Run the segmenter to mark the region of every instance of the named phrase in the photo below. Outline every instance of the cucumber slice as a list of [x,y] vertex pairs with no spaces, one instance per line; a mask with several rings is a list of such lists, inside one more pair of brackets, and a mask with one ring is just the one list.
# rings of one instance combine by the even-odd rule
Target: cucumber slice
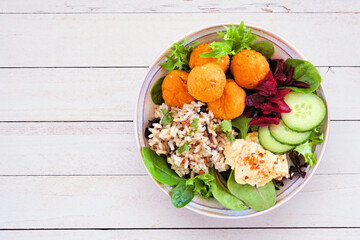
[[269,126],[269,130],[272,137],[279,142],[284,144],[293,145],[297,145],[301,144],[305,142],[310,138],[312,131],[304,132],[297,132],[292,130],[286,126],[282,120],[281,119],[279,125],[272,124]]
[[324,119],[326,115],[326,106],[324,102],[320,97],[313,93],[307,94],[299,92],[291,92],[284,97],[285,101],[291,109],[291,113],[282,113],[281,117],[284,122],[286,126],[295,131],[301,132],[305,132],[313,129],[319,125]]
[[259,127],[258,134],[259,141],[263,148],[274,153],[278,154],[282,154],[290,151],[294,149],[296,147],[294,146],[283,144],[274,139],[271,135],[268,126],[265,127]]

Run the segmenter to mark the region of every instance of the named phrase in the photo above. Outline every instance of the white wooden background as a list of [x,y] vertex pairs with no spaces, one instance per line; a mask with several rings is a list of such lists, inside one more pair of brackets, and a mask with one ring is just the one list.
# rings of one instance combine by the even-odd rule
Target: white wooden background
[[[207,0],[191,1],[171,0],[134,1],[112,0],[32,0],[1,0],[0,8],[0,239],[96,239],[285,239],[360,239],[360,92],[360,0],[314,0],[291,1],[241,0],[213,1]],[[175,209],[166,195],[159,190],[147,175],[136,149],[133,128],[133,116],[137,92],[148,67],[161,51],[188,32],[210,25],[225,23],[239,23],[242,19],[247,23],[265,27],[283,36],[296,45],[320,71],[330,108],[331,130],[327,151],[317,172],[305,188],[290,201],[268,214],[244,220],[227,220],[205,217],[184,209]]]

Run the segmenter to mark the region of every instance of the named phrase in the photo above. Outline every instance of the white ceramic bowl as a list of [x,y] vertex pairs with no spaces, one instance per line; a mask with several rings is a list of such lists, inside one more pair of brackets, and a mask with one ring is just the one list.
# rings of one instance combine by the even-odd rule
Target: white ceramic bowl
[[[290,199],[298,192],[299,192],[310,179],[316,170],[322,158],[327,143],[329,128],[329,119],[327,113],[323,126],[325,141],[316,147],[315,152],[317,159],[317,165],[308,170],[305,178],[296,177],[291,180],[288,179],[284,181],[285,186],[280,189],[277,193],[277,201],[274,206],[266,210],[260,212],[250,209],[239,211],[232,210],[225,208],[215,200],[206,200],[196,196],[186,207],[198,213],[213,217],[228,218],[244,218],[259,215],[274,209]],[[154,106],[150,96],[150,92],[152,87],[159,78],[166,75],[168,72],[160,67],[159,63],[165,61],[165,57],[168,53],[171,46],[158,57],[150,67],[141,87],[138,97],[135,115],[135,132],[139,153],[141,148],[147,146],[144,133],[148,120],[152,119]],[[276,34],[268,30],[250,25],[246,26],[252,29],[252,33],[258,36],[256,41],[261,41],[265,40],[273,43],[275,50],[274,59],[278,58],[283,59],[291,58],[306,59],[303,54],[288,41]],[[223,40],[216,33],[225,30],[222,25],[217,25],[202,29],[186,35],[188,41],[187,45],[197,41],[201,43],[206,42],[219,41]],[[168,195],[171,188],[154,180],[159,187]],[[321,96],[326,101],[324,92],[321,86],[317,89],[317,94]],[[183,38],[177,42],[183,42]],[[228,24],[223,24],[229,26]]]

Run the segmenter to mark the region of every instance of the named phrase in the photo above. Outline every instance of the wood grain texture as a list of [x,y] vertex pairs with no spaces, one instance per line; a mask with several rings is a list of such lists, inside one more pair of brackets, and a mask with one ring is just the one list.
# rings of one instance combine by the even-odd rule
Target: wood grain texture
[[[80,121],[133,120],[135,105],[140,86],[148,69],[126,68],[64,68],[40,69],[0,69],[0,81],[1,85],[0,92],[0,121]],[[319,70],[323,78],[322,84],[326,93],[329,105],[330,119],[335,120],[360,120],[360,99],[358,95],[358,77],[360,73],[360,67],[350,67],[346,68],[340,67],[320,67]]]
[[269,213],[257,217],[240,220],[232,220],[212,218],[200,215],[187,209],[177,209],[173,207],[168,196],[161,191],[148,176],[88,177],[0,177],[0,198],[2,202],[0,209],[1,216],[0,223],[2,229],[53,228],[140,228],[191,228],[282,227],[360,227],[360,209],[358,205],[360,198],[360,177],[349,175],[323,176],[315,175],[302,191],[285,204]]
[[272,1],[258,0],[255,2],[251,0],[234,1],[230,0],[217,1],[213,0],[199,0],[195,1],[183,0],[161,1],[162,0],[143,1],[135,0],[137,1],[97,0],[58,0],[49,2],[45,0],[36,0],[31,2],[25,1],[5,1],[0,3],[0,8],[2,13],[90,13],[149,13],[157,13],[208,12],[231,12],[242,13],[246,12],[263,13],[276,13],[274,12],[292,13],[307,12],[305,13],[324,12],[335,12],[339,13],[350,12],[360,12],[360,5],[358,1],[340,1],[336,0],[318,1],[307,0],[299,1],[273,0]]
[[[216,1],[212,0],[132,1],[100,0],[35,0],[31,1],[0,1],[0,139],[0,239],[12,240],[17,239],[95,239],[229,239],[238,236],[245,239],[281,239],[286,236],[292,239],[358,239],[360,232],[360,190],[360,164],[356,153],[360,132],[360,100],[358,96],[360,68],[360,51],[357,47],[359,38],[360,2],[355,0],[299,1],[273,0]],[[226,23],[239,23],[242,19],[246,23],[264,27],[283,36],[295,45],[320,70],[332,121],[327,151],[315,175],[304,189],[286,204],[265,215],[243,220],[227,220],[210,218],[196,214],[187,209],[177,209],[172,206],[168,196],[161,192],[147,174],[136,148],[132,123],[137,92],[150,64],[161,52],[187,33],[210,25]]]
[[[0,123],[0,166],[0,175],[146,175],[147,173],[137,149],[133,129],[133,123],[116,122],[112,123],[65,123],[60,122],[56,123]],[[330,135],[328,144],[325,154],[316,174],[360,174],[360,161],[357,161],[354,144],[359,142],[360,128],[360,121],[350,122],[335,121],[330,123]]]
[[20,14],[0,15],[0,26],[2,30],[0,34],[0,67],[53,67],[96,66],[148,66],[165,49],[180,38],[195,30],[217,24],[230,23],[238,23],[243,19],[245,23],[261,26],[282,35],[296,46],[316,66],[360,66],[360,49],[355,47],[360,36],[358,29],[360,14],[347,14],[325,13],[320,16],[313,14],[263,14],[239,13],[221,13],[193,14],[66,14],[24,15]]
[[63,230],[53,231],[48,230],[40,231],[6,231],[0,232],[0,238],[8,240],[22,239],[33,240],[33,239],[40,240],[61,240],[65,239],[70,240],[105,240],[103,239],[112,240],[124,239],[128,240],[149,239],[166,240],[170,239],[175,240],[192,239],[203,240],[231,239],[235,236],[241,236],[242,239],[261,240],[265,239],[270,240],[276,240],[281,239],[285,236],[289,236],[293,240],[297,240],[310,239],[315,240],[320,239],[337,240],[346,238],[348,240],[357,240],[360,233],[360,229],[198,229],[194,230],[188,229],[179,230],[169,229],[163,229],[159,230],[155,229],[144,230],[134,229],[132,230],[97,230],[67,231]]
[[0,69],[0,81],[3,87],[0,90],[0,120],[5,121],[52,121],[57,120],[61,121],[70,120],[132,120],[137,96],[143,79],[144,79],[147,69],[78,69]]

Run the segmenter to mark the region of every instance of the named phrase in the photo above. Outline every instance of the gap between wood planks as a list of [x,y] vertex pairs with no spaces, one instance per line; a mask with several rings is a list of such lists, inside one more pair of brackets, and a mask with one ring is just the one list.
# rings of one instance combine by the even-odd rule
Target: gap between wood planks
[[70,231],[74,230],[79,231],[86,231],[113,230],[122,231],[120,230],[127,231],[132,230],[136,231],[140,230],[147,231],[152,231],[161,230],[165,231],[172,230],[256,230],[254,229],[259,230],[260,229],[265,230],[270,229],[272,230],[277,229],[281,230],[282,229],[360,229],[360,227],[299,227],[293,226],[295,227],[218,227],[190,228],[192,227],[186,228],[187,227],[181,228],[17,228],[1,229],[0,227],[0,231],[50,231],[48,230],[55,231]]
[[154,12],[151,11],[133,12],[118,11],[112,12],[35,12],[31,13],[25,12],[0,12],[0,15],[56,15],[61,15],[59,14],[70,15],[80,14],[83,15],[96,15],[119,14],[127,14],[131,15],[142,14],[160,14],[158,15],[165,14],[214,14],[218,13],[227,14],[241,13],[252,14],[289,14],[287,15],[296,14],[359,14],[359,11],[336,11],[320,12],[316,11],[310,12],[299,12],[301,11],[295,12],[274,12],[263,10],[265,11],[243,12],[235,11],[215,12],[207,11],[201,12],[197,11],[187,12],[174,12],[170,11]]

